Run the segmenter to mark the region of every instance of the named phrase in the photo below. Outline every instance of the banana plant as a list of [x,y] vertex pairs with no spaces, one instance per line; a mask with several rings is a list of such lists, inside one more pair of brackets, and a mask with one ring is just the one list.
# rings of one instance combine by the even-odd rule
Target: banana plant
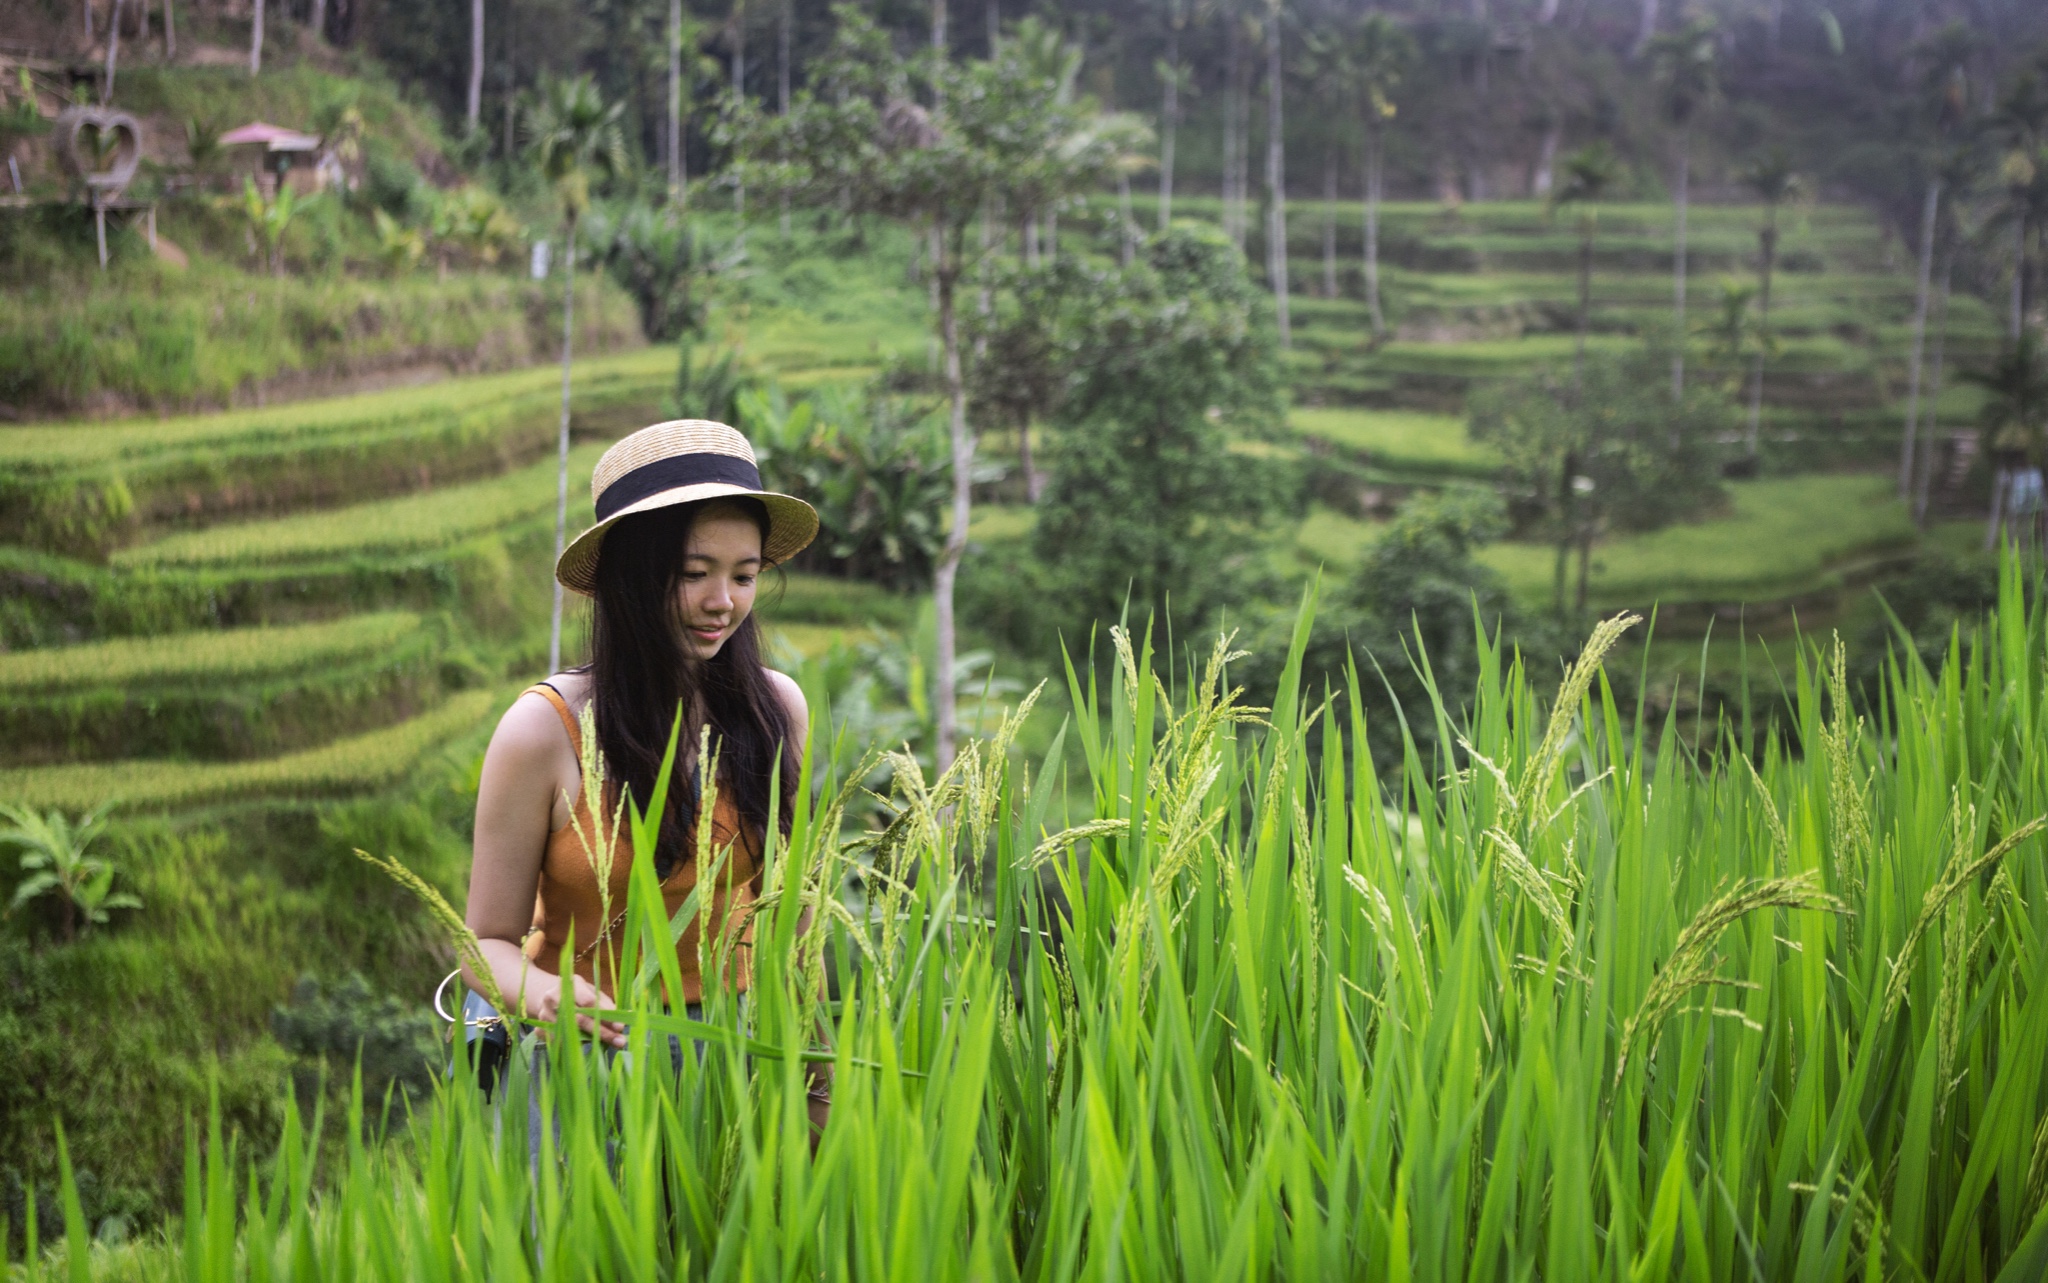
[[0,815],[9,825],[0,831],[0,843],[22,849],[19,866],[25,876],[16,888],[7,913],[52,894],[60,900],[63,939],[69,944],[83,931],[108,922],[110,909],[139,909],[143,903],[134,895],[112,890],[117,871],[112,862],[88,853],[90,846],[102,833],[112,804],[111,800],[72,822],[60,809],[41,814],[22,806],[0,803]]
[[304,205],[288,184],[280,180],[273,196],[266,197],[252,178],[245,176],[239,209],[254,241],[262,251],[269,271],[274,277],[283,275],[282,247],[285,235]]

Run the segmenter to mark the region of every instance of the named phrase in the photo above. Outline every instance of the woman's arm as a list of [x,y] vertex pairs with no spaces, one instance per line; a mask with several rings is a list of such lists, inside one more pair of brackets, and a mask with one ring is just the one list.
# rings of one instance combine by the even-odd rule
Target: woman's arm
[[[524,1015],[543,1024],[554,1020],[560,1000],[560,979],[535,967],[520,947],[531,926],[541,864],[551,829],[556,799],[577,775],[577,766],[554,707],[539,695],[522,696],[503,717],[487,749],[480,778],[466,923],[477,936],[483,959],[499,992]],[[577,1008],[608,1008],[612,1001],[587,980],[576,977],[572,998]],[[598,1029],[588,1016],[578,1016],[579,1027],[618,1047],[626,1044],[624,1026],[607,1021]],[[465,980],[478,990],[488,988],[465,968]]]

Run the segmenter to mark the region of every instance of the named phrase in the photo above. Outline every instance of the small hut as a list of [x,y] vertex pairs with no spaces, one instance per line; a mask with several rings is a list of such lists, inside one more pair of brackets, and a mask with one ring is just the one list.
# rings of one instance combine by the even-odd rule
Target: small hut
[[218,140],[222,148],[250,148],[256,158],[252,170],[264,195],[273,197],[280,182],[288,183],[299,195],[310,195],[339,179],[339,168],[319,136],[257,121],[226,132]]

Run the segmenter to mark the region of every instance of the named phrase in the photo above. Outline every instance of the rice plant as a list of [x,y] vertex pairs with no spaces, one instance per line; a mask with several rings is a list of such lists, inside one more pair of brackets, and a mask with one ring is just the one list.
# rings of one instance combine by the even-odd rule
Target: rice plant
[[[337,1154],[295,1117],[262,1162],[209,1126],[191,1139],[182,1225],[153,1244],[94,1248],[68,1197],[71,1277],[239,1278],[1178,1278],[2020,1280],[2048,1270],[2048,865],[2048,623],[2009,564],[1996,617],[1931,673],[1910,656],[1892,666],[1876,706],[1852,705],[1839,648],[1812,645],[1791,666],[1779,723],[1728,726],[1702,746],[1618,706],[1600,661],[1633,619],[1605,623],[1557,688],[1484,639],[1477,684],[1410,708],[1456,756],[1374,767],[1357,698],[1301,688],[1307,610],[1269,709],[1231,687],[1227,643],[1198,664],[1162,663],[1148,639],[1117,632],[1106,671],[1068,671],[1086,811],[1060,815],[1062,747],[1026,763],[1008,747],[1029,703],[935,780],[897,760],[885,828],[844,838],[839,824],[865,766],[820,734],[754,920],[755,986],[744,1005],[715,992],[698,1022],[660,1008],[673,939],[644,857],[637,864],[617,998],[633,1047],[615,1058],[576,1052],[573,1025],[549,1029],[546,1074],[520,1056],[492,1102],[462,1076],[405,1129],[379,1144],[354,1117]],[[833,1101],[822,1133],[806,1117],[808,1063],[830,1061]],[[862,883],[857,912],[838,892],[849,871]]]

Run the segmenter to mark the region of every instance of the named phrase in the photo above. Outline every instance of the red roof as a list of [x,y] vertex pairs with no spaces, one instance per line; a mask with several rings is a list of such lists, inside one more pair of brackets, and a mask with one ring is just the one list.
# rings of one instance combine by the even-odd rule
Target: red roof
[[296,152],[317,150],[321,142],[318,136],[307,134],[257,121],[227,132],[220,137],[219,144],[225,146],[248,145],[263,145],[270,151]]

